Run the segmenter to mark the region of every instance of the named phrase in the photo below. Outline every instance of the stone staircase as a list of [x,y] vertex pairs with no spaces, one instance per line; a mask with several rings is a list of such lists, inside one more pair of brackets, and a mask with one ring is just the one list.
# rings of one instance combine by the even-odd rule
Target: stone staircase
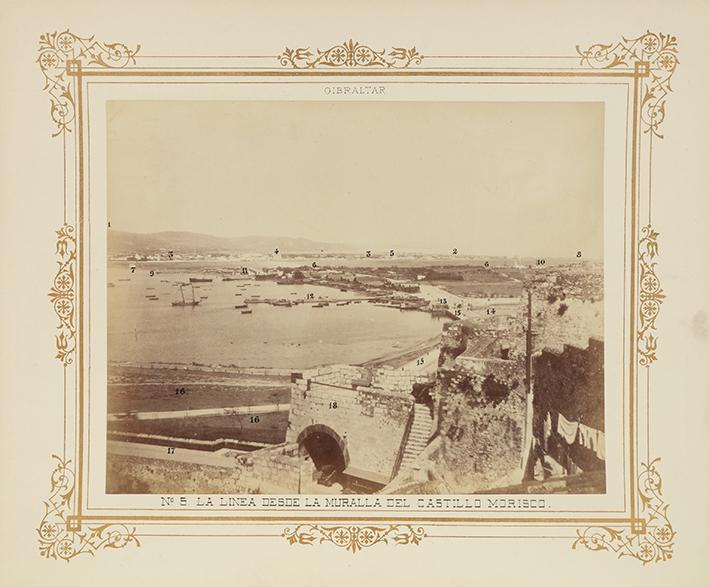
[[414,404],[414,413],[413,420],[409,435],[404,451],[403,457],[401,462],[400,471],[411,467],[417,458],[427,445],[432,432],[432,426],[433,422],[428,405],[418,404]]

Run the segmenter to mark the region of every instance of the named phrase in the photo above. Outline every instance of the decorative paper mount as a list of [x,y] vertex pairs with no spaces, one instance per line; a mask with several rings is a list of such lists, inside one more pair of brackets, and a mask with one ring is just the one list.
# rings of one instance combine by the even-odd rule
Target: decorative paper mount
[[665,117],[666,96],[672,91],[670,81],[679,63],[677,41],[676,37],[668,34],[648,32],[636,38],[623,38],[620,42],[604,44],[595,44],[584,50],[577,45],[576,50],[581,57],[581,64],[594,68],[607,69],[633,66],[636,72],[645,74],[643,84],[641,98],[641,121],[644,127],[644,132],[662,138],[658,130]]
[[410,48],[396,47],[389,50],[375,50],[369,46],[350,40],[324,50],[316,49],[314,54],[309,47],[293,49],[286,47],[278,58],[282,66],[300,69],[304,69],[320,67],[379,67],[400,69],[419,64],[424,60],[415,47]]
[[[595,44],[585,50],[576,47],[582,65],[602,69],[634,65],[636,73],[642,71],[641,118],[643,132],[663,139],[658,130],[665,117],[666,97],[671,90],[670,80],[679,62],[676,36],[647,32],[639,37],[608,44]],[[80,37],[66,30],[62,32],[46,33],[40,37],[37,62],[45,79],[44,90],[50,94],[50,115],[58,130],[52,137],[70,131],[75,119],[75,104],[70,85],[65,76],[71,61],[109,68],[123,68],[133,63],[141,45],[132,50],[122,43],[101,43],[93,37]],[[81,554],[92,554],[106,548],[121,548],[133,543],[140,546],[134,530],[121,524],[106,524],[82,530],[79,522],[71,517],[71,500],[74,488],[74,477],[68,462],[52,455],[59,462],[52,474],[51,496],[45,504],[45,513],[38,529],[41,555],[49,558],[70,560]],[[612,550],[621,556],[630,556],[644,563],[664,561],[672,557],[675,532],[667,518],[668,505],[662,500],[661,479],[655,468],[657,459],[644,465],[639,480],[640,499],[649,519],[640,521],[632,530],[593,526],[579,531],[572,548],[582,545],[591,550]],[[309,48],[285,49],[278,59],[282,66],[303,69],[322,67],[366,67],[405,68],[424,60],[415,47],[378,51],[350,39],[345,43],[312,53]],[[55,337],[56,357],[65,366],[71,365],[76,345],[75,302],[76,239],[74,226],[65,223],[57,232],[56,250],[58,267],[49,296],[60,323]],[[424,530],[407,525],[372,526],[335,526],[302,525],[287,529],[281,534],[292,544],[331,543],[356,553],[363,548],[383,543],[418,544],[426,534]],[[655,270],[658,251],[657,234],[649,224],[643,228],[638,247],[640,270],[640,326],[637,333],[640,365],[648,366],[656,360],[657,338],[652,335],[661,304],[665,297]]]
[[323,543],[331,543],[336,546],[350,551],[354,554],[364,548],[384,543],[403,544],[409,544],[418,545],[426,535],[423,528],[405,524],[394,524],[382,526],[372,525],[359,526],[351,525],[320,525],[302,524],[292,529],[287,527],[281,535],[288,540],[290,545],[311,545],[316,542]]
[[647,518],[637,520],[630,528],[616,529],[603,526],[595,526],[577,530],[577,538],[572,545],[573,550],[578,546],[583,546],[593,551],[609,551],[617,553],[619,558],[629,556],[641,562],[645,565],[651,562],[663,562],[671,559],[673,555],[675,532],[668,518],[669,505],[665,503],[662,497],[662,480],[655,466],[660,459],[655,459],[648,464],[642,463],[639,478],[638,489],[642,507],[642,512]]
[[129,528],[122,524],[104,524],[92,527],[82,528],[78,520],[72,516],[72,500],[75,483],[74,473],[69,466],[71,461],[65,461],[56,455],[51,455],[58,462],[51,476],[50,498],[44,502],[45,512],[37,529],[39,537],[39,552],[43,557],[69,561],[82,554],[94,555],[98,550],[122,548],[130,544],[141,545],[135,534],[135,528]]

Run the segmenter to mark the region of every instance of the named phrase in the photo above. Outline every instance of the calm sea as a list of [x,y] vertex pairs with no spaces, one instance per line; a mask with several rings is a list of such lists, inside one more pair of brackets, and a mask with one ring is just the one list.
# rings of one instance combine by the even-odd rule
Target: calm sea
[[[350,299],[359,295],[352,292],[342,292],[335,288],[309,285],[279,285],[270,281],[239,280],[226,282],[216,275],[203,275],[199,271],[172,273],[160,272],[151,277],[147,268],[139,266],[133,274],[128,265],[111,263],[109,267],[109,281],[115,285],[108,288],[108,360],[216,363],[252,367],[303,368],[336,363],[358,364],[417,344],[441,332],[442,320],[422,312],[397,310],[364,303],[316,308],[306,304],[290,307],[276,307],[269,304],[249,304],[252,314],[246,315],[233,307],[248,298],[304,299],[310,293],[316,298]],[[197,307],[172,307],[171,302],[181,299],[178,282],[187,282],[190,277],[213,277],[213,282],[195,284],[195,299],[204,298]],[[192,299],[191,287],[184,286],[185,298]],[[158,296],[155,301],[148,299],[148,295]]]

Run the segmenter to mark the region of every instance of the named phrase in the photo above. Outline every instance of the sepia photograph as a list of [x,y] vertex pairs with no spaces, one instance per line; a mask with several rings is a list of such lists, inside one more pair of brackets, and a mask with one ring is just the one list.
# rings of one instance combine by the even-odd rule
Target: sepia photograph
[[367,100],[279,101],[107,101],[107,425],[106,492],[110,494],[605,494],[604,279],[604,106],[602,102],[533,102],[393,101],[370,95]]

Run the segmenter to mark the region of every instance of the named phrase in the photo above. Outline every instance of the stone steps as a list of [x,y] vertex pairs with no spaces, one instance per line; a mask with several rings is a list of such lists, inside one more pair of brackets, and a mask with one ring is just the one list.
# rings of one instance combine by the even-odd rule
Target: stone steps
[[431,434],[433,422],[428,407],[421,404],[415,404],[414,409],[413,420],[401,462],[400,469],[410,468],[427,445]]

